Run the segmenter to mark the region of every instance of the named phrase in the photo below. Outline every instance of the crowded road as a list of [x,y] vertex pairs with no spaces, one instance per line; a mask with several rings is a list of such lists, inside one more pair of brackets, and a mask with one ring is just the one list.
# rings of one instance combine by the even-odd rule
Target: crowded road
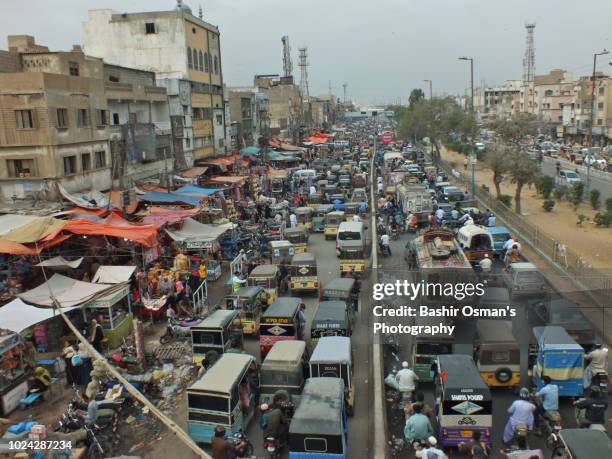
[[[590,178],[591,189],[598,189],[601,194],[601,201],[604,203],[605,199],[612,196],[612,174],[604,172],[592,166]],[[585,185],[586,187],[587,179],[587,171],[586,166],[577,166],[565,160],[548,157],[544,157],[541,169],[544,174],[554,177],[557,175],[556,170],[556,162],[560,160],[562,168],[576,171]]]

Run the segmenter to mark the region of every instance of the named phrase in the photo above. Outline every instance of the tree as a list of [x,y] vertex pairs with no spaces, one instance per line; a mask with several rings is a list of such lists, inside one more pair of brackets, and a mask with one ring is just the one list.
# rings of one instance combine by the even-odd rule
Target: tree
[[409,109],[413,109],[416,105],[425,99],[425,95],[423,91],[422,90],[417,88],[412,90],[409,96]]
[[589,198],[591,203],[591,205],[594,210],[598,210],[599,209],[601,204],[600,202],[600,198],[601,192],[597,189],[592,189],[590,192]]
[[553,177],[546,175],[541,174],[537,179],[535,184],[538,191],[544,199],[548,200],[552,193],[555,186]]
[[528,156],[524,154],[517,148],[509,148],[509,159],[511,166],[509,173],[511,182],[516,185],[514,198],[515,212],[520,215],[522,213],[521,198],[522,189],[526,186],[534,184],[539,174],[539,169],[535,161],[531,160]]
[[522,139],[523,139],[527,136],[535,136],[542,127],[543,129],[544,123],[535,116],[535,115],[527,113],[518,113],[510,118],[493,122],[491,126],[503,141],[519,146]]
[[508,148],[500,145],[495,145],[488,151],[485,159],[493,173],[493,180],[496,191],[496,198],[500,200],[501,194],[500,184],[505,180],[506,176],[510,169],[511,165],[509,158]]

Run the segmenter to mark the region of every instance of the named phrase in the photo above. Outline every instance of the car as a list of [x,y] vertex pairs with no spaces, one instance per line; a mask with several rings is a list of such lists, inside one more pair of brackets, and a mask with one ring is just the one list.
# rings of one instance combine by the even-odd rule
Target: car
[[580,177],[576,172],[567,169],[563,169],[558,172],[560,173],[556,179],[557,185],[570,187],[577,183],[581,183],[582,181]]
[[444,212],[444,219],[447,220],[451,220],[452,218],[452,211],[455,207],[451,204],[447,203],[439,203],[433,205],[433,210],[435,211],[441,208]]
[[463,193],[458,187],[454,186],[445,186],[439,193],[439,197],[441,201],[448,202],[453,202],[462,201],[464,197]]

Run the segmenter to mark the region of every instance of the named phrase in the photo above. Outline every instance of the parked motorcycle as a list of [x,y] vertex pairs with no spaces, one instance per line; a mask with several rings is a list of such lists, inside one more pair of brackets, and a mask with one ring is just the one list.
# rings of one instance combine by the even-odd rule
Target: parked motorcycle
[[191,327],[195,325],[199,320],[180,321],[175,319],[169,318],[165,333],[159,338],[160,344],[166,344],[172,341],[177,340],[186,340],[190,338],[191,334]]

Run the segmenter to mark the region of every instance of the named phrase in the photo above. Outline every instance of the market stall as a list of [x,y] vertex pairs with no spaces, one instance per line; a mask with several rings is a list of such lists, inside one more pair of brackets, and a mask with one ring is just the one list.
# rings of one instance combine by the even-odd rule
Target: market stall
[[24,347],[19,334],[6,330],[0,330],[0,416],[6,416],[18,407],[21,399],[25,397],[28,391],[28,376],[23,356],[23,351]]

